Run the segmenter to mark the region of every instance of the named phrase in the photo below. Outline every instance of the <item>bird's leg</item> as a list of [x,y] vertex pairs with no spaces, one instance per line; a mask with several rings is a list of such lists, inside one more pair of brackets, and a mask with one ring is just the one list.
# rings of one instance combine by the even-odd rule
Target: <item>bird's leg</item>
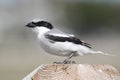
[[52,63],[59,64],[75,64],[77,62],[73,61],[70,61],[70,60],[74,55],[76,52],[75,50],[75,52],[71,52],[69,56],[62,62],[54,62]]
[[75,61],[68,61],[74,56],[75,52],[71,52],[70,55],[61,63],[66,64],[75,63]]
[[65,63],[66,63],[73,57],[74,53],[72,53],[62,62]]

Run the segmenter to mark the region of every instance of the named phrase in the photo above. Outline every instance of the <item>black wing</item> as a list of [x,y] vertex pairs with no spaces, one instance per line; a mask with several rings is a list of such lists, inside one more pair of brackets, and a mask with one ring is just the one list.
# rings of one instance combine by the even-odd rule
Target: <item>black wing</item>
[[46,34],[45,37],[53,41],[60,42],[65,42],[66,41],[71,42],[77,44],[83,45],[89,48],[92,48],[90,44],[84,42],[74,36],[67,36],[69,37],[65,36],[58,36],[51,34]]

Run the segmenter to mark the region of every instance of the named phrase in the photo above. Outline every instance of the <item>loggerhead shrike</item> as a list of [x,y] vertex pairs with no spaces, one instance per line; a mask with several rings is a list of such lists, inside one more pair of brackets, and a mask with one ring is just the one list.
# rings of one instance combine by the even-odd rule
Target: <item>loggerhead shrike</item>
[[67,56],[67,58],[62,62],[60,62],[66,64],[71,61],[68,61],[74,56],[82,56],[86,54],[100,54],[109,55],[109,54],[101,52],[102,51],[96,51],[92,50],[91,45],[83,41],[82,41],[78,38],[71,34],[67,34],[54,27],[50,22],[44,21],[39,19],[35,19],[33,20],[26,25],[26,27],[28,27],[35,31],[37,33],[38,37],[38,41],[41,47],[47,52],[54,55],[63,56]]

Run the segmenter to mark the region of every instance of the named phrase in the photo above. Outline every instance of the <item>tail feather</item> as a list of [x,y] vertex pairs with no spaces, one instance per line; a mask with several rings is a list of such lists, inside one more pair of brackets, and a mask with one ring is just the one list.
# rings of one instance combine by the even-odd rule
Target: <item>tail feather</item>
[[100,54],[108,56],[117,56],[112,54],[101,52],[103,51],[95,51],[92,53],[96,54]]

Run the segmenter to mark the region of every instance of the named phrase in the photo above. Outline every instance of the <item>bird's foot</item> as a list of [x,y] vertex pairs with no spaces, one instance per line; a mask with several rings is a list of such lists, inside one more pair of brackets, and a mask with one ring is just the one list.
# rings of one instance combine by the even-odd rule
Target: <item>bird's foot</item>
[[52,62],[55,64],[64,64],[61,62]]
[[61,63],[66,64],[76,64],[76,62],[74,61],[67,61],[65,60]]
[[76,62],[74,61],[65,61],[61,62],[53,62],[56,64],[76,64]]

